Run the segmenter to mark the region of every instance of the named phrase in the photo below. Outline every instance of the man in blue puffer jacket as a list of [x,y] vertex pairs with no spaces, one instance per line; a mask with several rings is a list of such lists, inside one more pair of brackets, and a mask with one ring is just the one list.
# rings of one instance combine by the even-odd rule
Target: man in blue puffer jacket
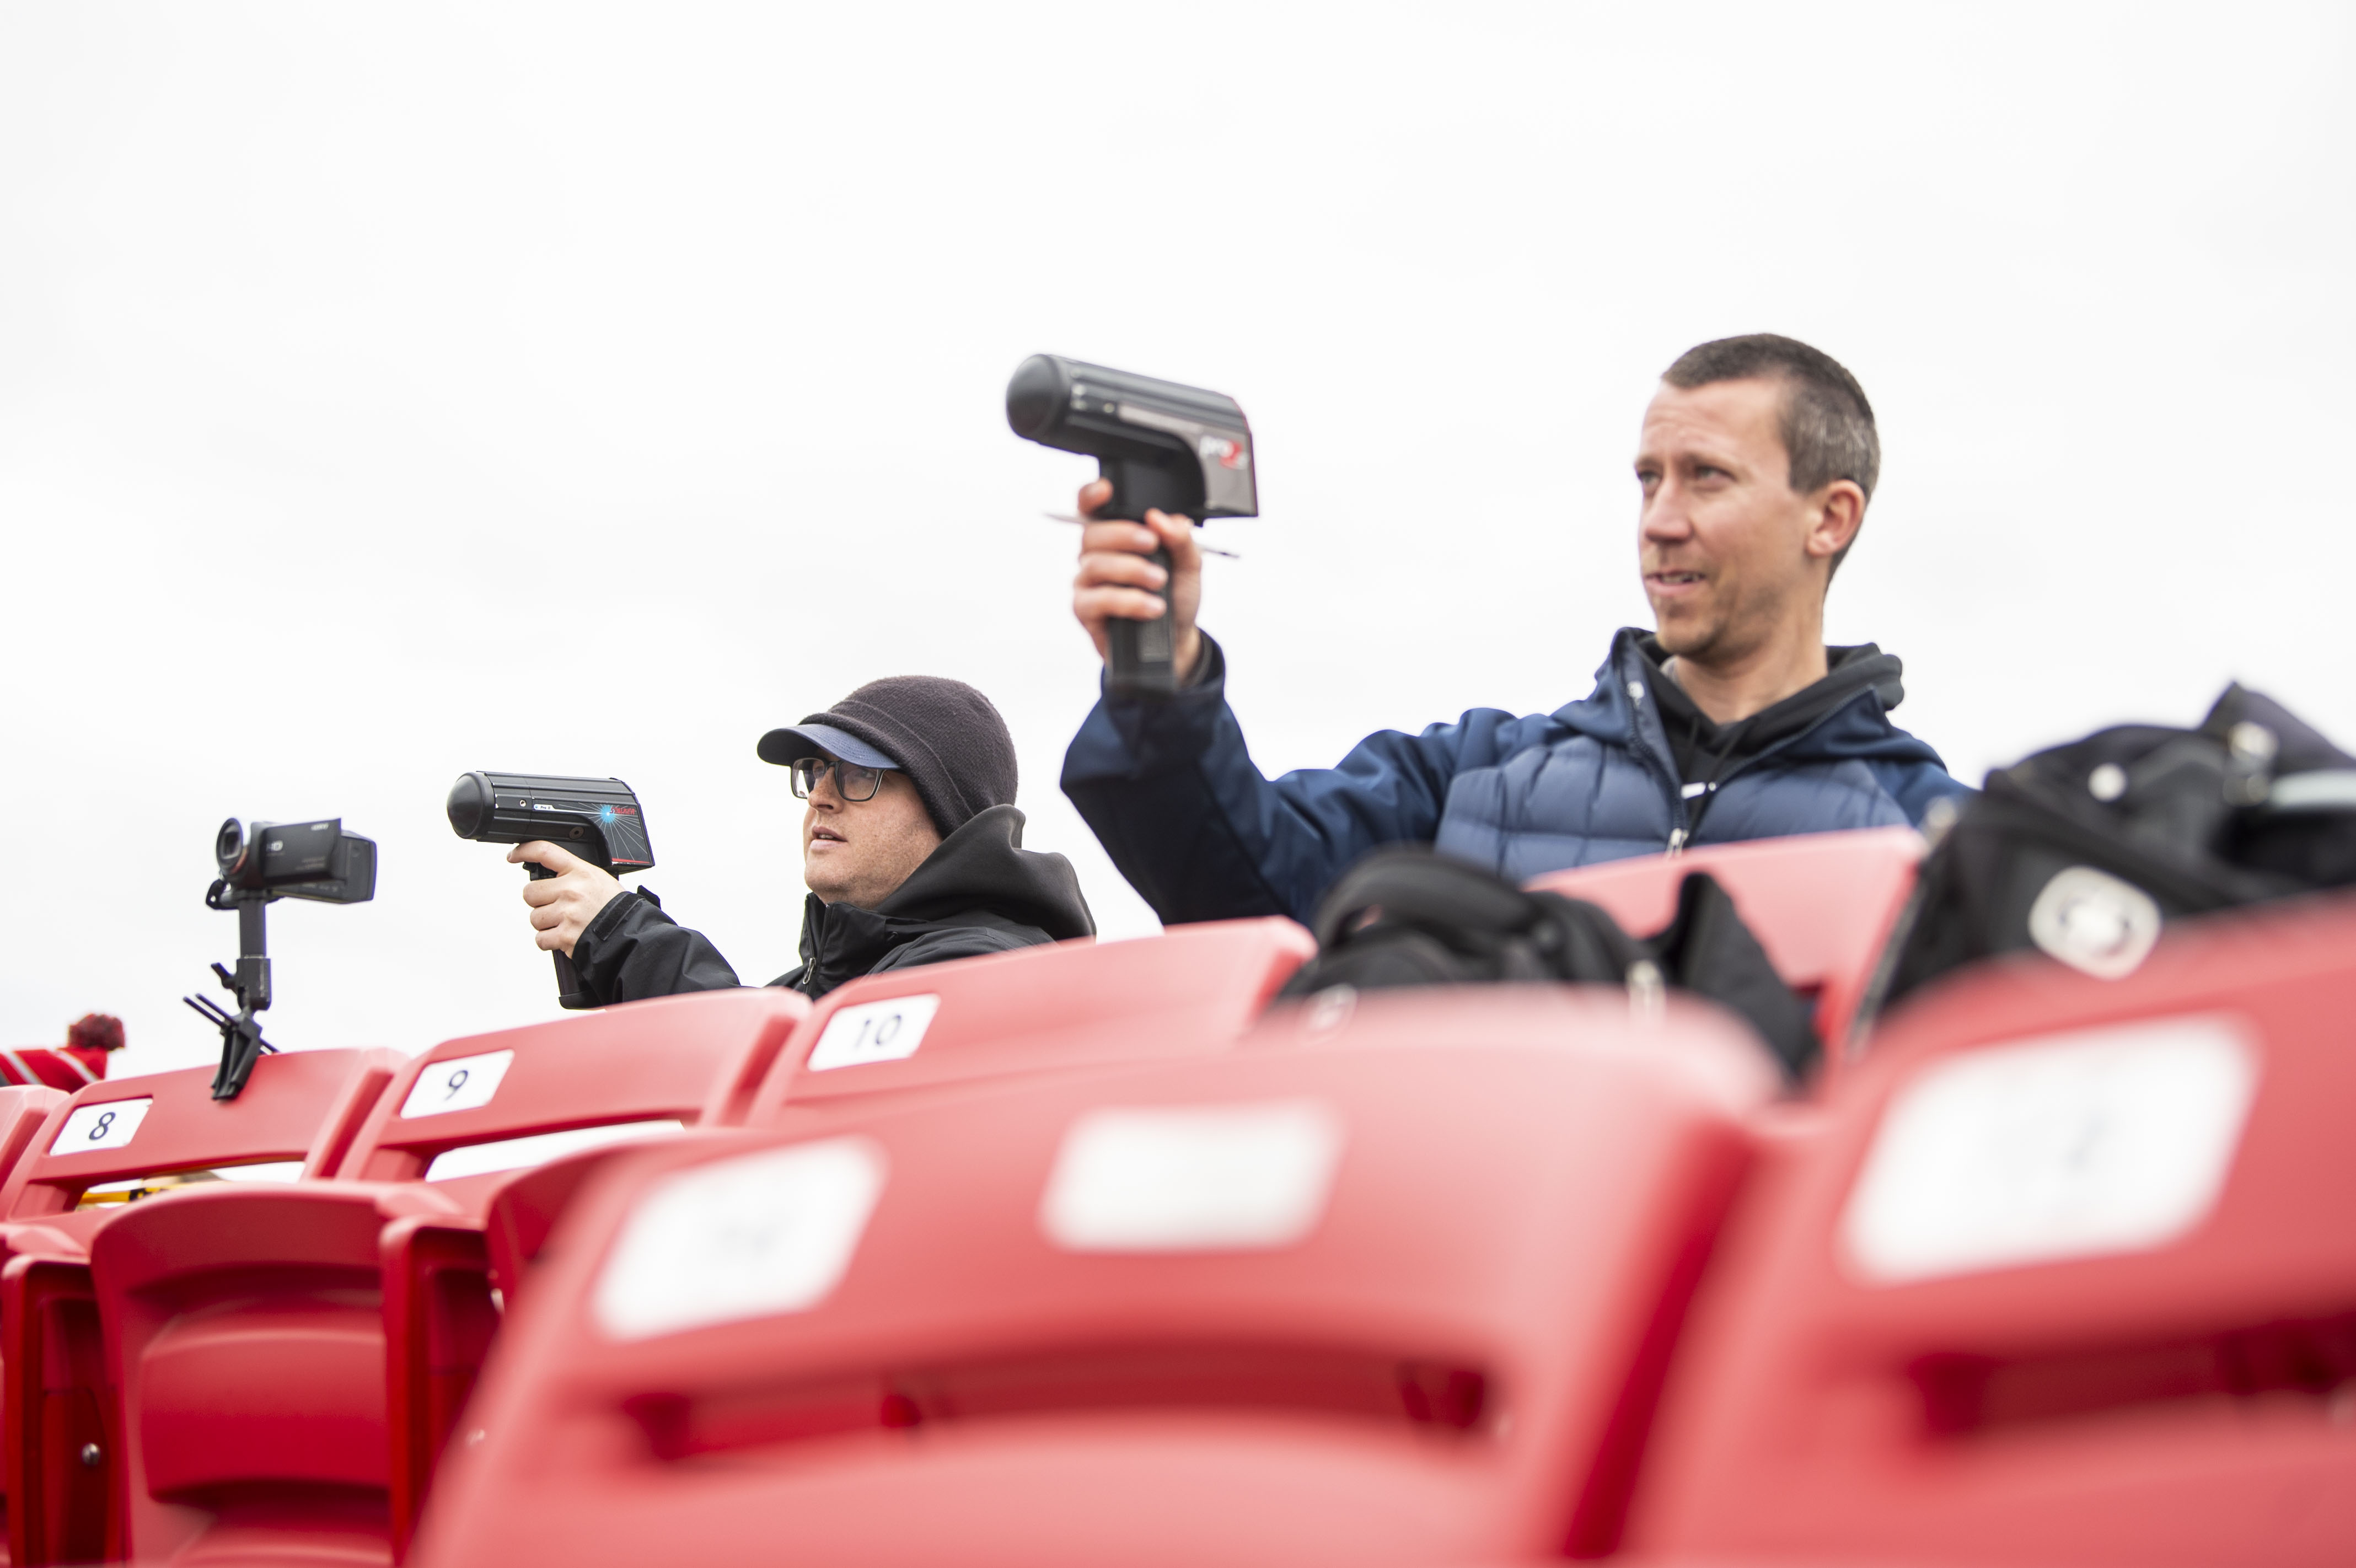
[[[1121,870],[1166,923],[1280,912],[1306,922],[1327,888],[1363,854],[1387,844],[1424,843],[1519,880],[1558,869],[1709,843],[1921,821],[1934,800],[1965,792],[1929,746],[1888,721],[1902,695],[1900,661],[1873,645],[1826,648],[1822,610],[1830,578],[1856,538],[1879,473],[1879,439],[1862,387],[1828,355],[1788,337],[1757,335],[1702,344],[1676,361],[1646,411],[1635,467],[1641,489],[1640,569],[1658,629],[1618,633],[1590,697],[1542,716],[1478,709],[1414,736],[1388,731],[1367,737],[1335,768],[1263,777],[1224,698],[1224,654],[1196,629],[1201,560],[1189,521],[1151,511],[1140,522],[1092,519],[1108,490],[1089,485],[1074,612],[1103,654],[1108,617],[1151,618],[1171,606],[1183,688],[1172,700],[1100,699],[1069,748],[1061,783]],[[1148,558],[1158,546],[1171,552],[1167,574]]]

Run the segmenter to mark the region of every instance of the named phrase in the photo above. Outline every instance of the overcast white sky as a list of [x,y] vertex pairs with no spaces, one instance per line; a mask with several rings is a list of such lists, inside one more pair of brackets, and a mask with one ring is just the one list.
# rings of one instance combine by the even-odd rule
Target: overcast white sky
[[0,1044],[54,1043],[90,1008],[127,1019],[133,1071],[209,1061],[218,1040],[176,1000],[235,951],[234,921],[200,906],[219,819],[340,815],[383,847],[374,904],[274,906],[280,1041],[410,1049],[556,1011],[502,852],[453,838],[440,804],[467,767],[621,775],[647,805],[667,908],[710,933],[752,981],[791,964],[800,901],[792,799],[753,741],[880,674],[949,673],[990,692],[1017,734],[1032,846],[1071,854],[1108,934],[1152,927],[1055,787],[1062,749],[1094,697],[1093,656],[1066,613],[1071,531],[1044,521],[1093,469],[1006,432],[1001,388],[1023,356],[1052,350],[1229,391],[1254,419],[1265,516],[1220,525],[1204,620],[1231,650],[1233,698],[1264,768],[1329,763],[1366,731],[1583,697],[1613,626],[1643,621],[1627,458],[1657,372],[1693,342],[1757,329],[1815,341],[1858,372],[1880,414],[1886,479],[1830,603],[1834,641],[1876,640],[1908,661],[1905,723],[1966,776],[2110,720],[2191,721],[2237,676],[2356,741],[2345,597],[2356,555],[2341,470],[2352,419],[2351,15],[2345,5],[784,6],[48,5],[0,5],[0,666],[13,888],[1,913]]

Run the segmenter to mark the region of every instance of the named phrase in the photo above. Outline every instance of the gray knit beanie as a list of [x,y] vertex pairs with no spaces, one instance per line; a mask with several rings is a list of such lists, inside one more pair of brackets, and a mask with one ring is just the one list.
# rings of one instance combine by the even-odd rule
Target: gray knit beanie
[[896,767],[908,774],[935,826],[946,837],[990,806],[1013,803],[1019,773],[1011,733],[995,707],[979,689],[945,677],[901,676],[869,682],[823,712],[809,714],[798,726],[770,731],[757,744],[762,760],[783,766],[821,752],[861,765]]

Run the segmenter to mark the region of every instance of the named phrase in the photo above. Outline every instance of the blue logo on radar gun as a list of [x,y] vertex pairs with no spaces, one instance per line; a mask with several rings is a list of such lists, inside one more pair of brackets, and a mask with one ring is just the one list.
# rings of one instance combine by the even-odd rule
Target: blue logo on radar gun
[[599,806],[598,817],[601,827],[610,827],[616,819],[616,814],[614,807],[608,805]]

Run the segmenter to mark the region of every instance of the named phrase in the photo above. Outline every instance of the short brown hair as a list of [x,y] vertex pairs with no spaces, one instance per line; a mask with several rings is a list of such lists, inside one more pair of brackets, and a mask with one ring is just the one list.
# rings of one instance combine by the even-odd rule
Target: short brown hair
[[[1869,502],[1879,477],[1879,450],[1874,414],[1860,384],[1843,366],[1824,352],[1800,341],[1773,334],[1753,334],[1707,342],[1682,354],[1662,376],[1667,384],[1684,390],[1721,382],[1756,379],[1783,380],[1786,389],[1779,430],[1787,453],[1788,483],[1794,491],[1805,495],[1837,480],[1853,481]],[[1845,545],[1830,563],[1836,571],[1850,548]]]

